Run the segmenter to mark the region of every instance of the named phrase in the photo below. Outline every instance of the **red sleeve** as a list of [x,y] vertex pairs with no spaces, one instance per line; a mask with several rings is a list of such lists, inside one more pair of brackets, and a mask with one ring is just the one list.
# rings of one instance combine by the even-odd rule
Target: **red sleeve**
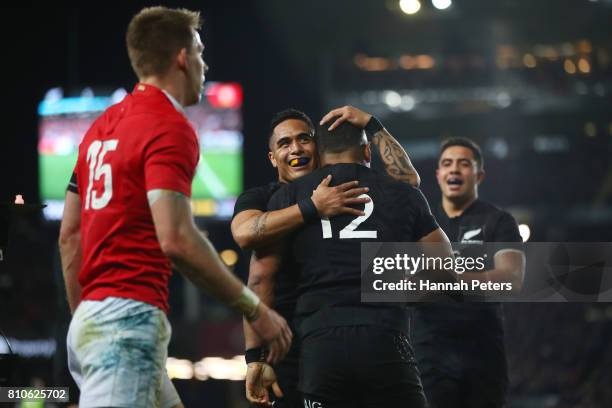
[[146,147],[144,153],[144,167],[146,191],[158,189],[166,189],[182,193],[190,198],[192,183],[199,157],[199,150],[198,141],[194,130],[186,123],[184,126],[178,125],[172,126],[155,137]]

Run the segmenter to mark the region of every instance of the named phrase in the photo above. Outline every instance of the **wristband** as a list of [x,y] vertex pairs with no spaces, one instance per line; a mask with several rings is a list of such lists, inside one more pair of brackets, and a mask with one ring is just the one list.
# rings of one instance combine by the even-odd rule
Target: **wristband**
[[257,295],[250,289],[244,285],[240,296],[230,304],[231,307],[241,312],[244,316],[247,321],[251,322],[256,320],[259,316],[259,305],[261,301]]
[[372,115],[370,119],[366,125],[364,129],[368,138],[368,139],[384,128],[382,124],[376,117]]
[[267,358],[268,352],[267,348],[261,346],[259,347],[252,348],[245,351],[245,361],[247,365],[254,362],[265,362]]
[[310,197],[297,201],[297,204],[303,217],[305,223],[313,221],[319,218],[318,211],[314,203]]

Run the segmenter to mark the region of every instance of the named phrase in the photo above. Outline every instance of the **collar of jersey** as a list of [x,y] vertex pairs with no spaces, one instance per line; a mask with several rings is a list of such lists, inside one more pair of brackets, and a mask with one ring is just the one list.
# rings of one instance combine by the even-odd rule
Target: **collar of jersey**
[[147,90],[151,90],[160,91],[166,96],[176,110],[184,115],[186,114],[183,106],[169,93],[165,90],[149,84],[138,83],[135,87],[134,92],[138,91],[142,92]]
[[169,93],[166,90],[162,89],[160,90],[165,94],[172,104],[176,110],[180,112],[185,115],[185,111],[182,105]]
[[[460,219],[468,213],[468,212],[473,211],[473,208],[476,207],[477,202],[479,202],[479,200],[477,197],[469,206],[465,208],[461,214],[455,217],[447,217],[451,220],[456,220]],[[442,202],[441,201],[438,205],[439,209],[440,210],[442,214],[447,214],[446,213],[442,204]]]

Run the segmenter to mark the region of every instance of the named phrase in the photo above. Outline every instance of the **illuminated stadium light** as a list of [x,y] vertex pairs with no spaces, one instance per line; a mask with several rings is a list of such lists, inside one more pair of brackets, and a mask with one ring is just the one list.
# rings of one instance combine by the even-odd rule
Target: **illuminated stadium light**
[[170,379],[179,379],[186,380],[194,378],[194,367],[192,362],[188,360],[179,359],[168,357],[166,363],[166,368],[168,375]]
[[408,70],[416,68],[416,58],[409,55],[402,55],[399,59],[399,64],[401,68]]
[[510,106],[512,102],[512,99],[510,95],[506,91],[502,91],[497,93],[495,97],[495,101],[496,105],[500,108],[506,108]]
[[221,380],[228,380],[239,381],[244,380],[247,368],[243,356],[236,356],[232,359],[226,359],[219,357],[207,357],[194,364],[194,369],[195,377],[200,380],[204,380],[211,378]]
[[221,357],[206,357],[195,363],[189,360],[168,357],[166,363],[166,369],[170,379],[177,379],[186,380],[195,379],[201,381],[205,381],[211,378],[221,380],[241,381],[245,379],[247,369],[243,355],[237,355],[230,359],[226,359]]
[[384,102],[391,108],[396,108],[400,106],[402,102],[402,98],[400,94],[394,91],[386,91],[384,94]]
[[421,6],[421,3],[417,0],[400,0],[399,5],[400,8],[405,14],[412,15],[416,13],[420,10]]
[[59,87],[55,87],[57,88],[53,88],[49,89],[45,95],[44,100],[51,103],[51,102],[55,102],[61,100],[63,97],[63,89]]
[[450,0],[432,0],[432,3],[434,7],[440,10],[444,10],[448,8],[452,5],[452,1]]
[[523,63],[526,67],[531,68],[535,68],[537,64],[535,57],[532,54],[528,53],[523,56]]
[[523,241],[523,242],[527,242],[529,240],[531,233],[530,227],[526,224],[521,224],[518,226],[520,235]]
[[580,71],[581,72],[586,74],[590,72],[591,70],[591,66],[589,62],[586,58],[580,58],[578,62],[578,68]]
[[121,102],[127,94],[127,91],[123,88],[118,88],[112,93],[111,98],[111,103],[114,104]]
[[415,105],[415,100],[413,96],[409,95],[402,95],[401,100],[400,109],[404,111],[410,111],[414,109]]
[[362,70],[367,71],[384,71],[390,69],[392,66],[391,61],[386,58],[380,57],[369,57],[363,54],[357,54],[353,59],[355,65]]
[[81,92],[80,96],[83,98],[91,98],[95,96],[93,91],[91,87],[85,87]]
[[64,200],[46,200],[45,202],[46,206],[43,210],[43,214],[45,219],[53,221],[61,220],[63,216],[64,204]]
[[421,55],[416,56],[416,64],[419,69],[431,69],[435,65],[435,61],[434,58],[429,55],[425,54]]

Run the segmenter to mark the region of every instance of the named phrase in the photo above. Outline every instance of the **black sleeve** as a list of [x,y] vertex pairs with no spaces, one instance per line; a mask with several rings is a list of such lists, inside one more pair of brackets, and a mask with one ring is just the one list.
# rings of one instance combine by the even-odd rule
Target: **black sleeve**
[[267,205],[267,211],[273,211],[283,209],[288,207],[296,203],[295,198],[294,184],[287,184],[281,188],[272,196]]
[[502,212],[496,224],[493,241],[497,243],[503,243],[503,245],[495,245],[495,250],[496,252],[503,249],[522,249],[522,239],[519,232],[518,226],[513,216],[506,212]]
[[434,217],[431,212],[429,205],[425,197],[419,189],[413,187],[409,187],[409,192],[407,189],[407,194],[403,194],[405,197],[405,204],[399,208],[403,207],[403,211],[407,212],[405,209],[410,207],[412,215],[412,219],[407,222],[412,222],[412,236],[403,238],[408,242],[413,241],[415,242],[427,235],[439,227]]
[[265,212],[267,207],[267,203],[270,197],[267,189],[262,187],[256,187],[245,191],[241,193],[236,202],[234,207],[234,211],[232,219],[239,213],[248,210],[257,210]]
[[67,191],[70,191],[77,194],[79,193],[78,189],[76,173],[74,172],[73,172],[68,185],[67,187]]

